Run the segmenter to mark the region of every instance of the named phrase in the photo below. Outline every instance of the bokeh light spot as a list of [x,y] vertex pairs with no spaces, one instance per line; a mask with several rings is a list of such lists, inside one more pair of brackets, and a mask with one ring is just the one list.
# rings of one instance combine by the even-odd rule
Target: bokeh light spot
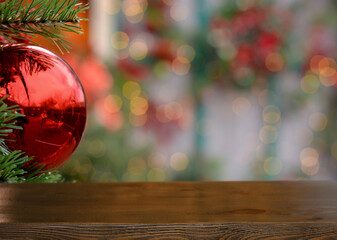
[[182,1],[174,1],[170,9],[170,16],[176,21],[182,21],[188,18],[189,13],[189,9],[187,8],[186,4],[182,4]]
[[137,61],[144,59],[147,56],[148,48],[146,44],[143,40],[138,40],[133,42],[132,42],[129,48],[129,53],[131,58]]
[[87,151],[91,156],[96,158],[104,156],[104,155],[106,152],[106,146],[104,142],[98,139],[96,139],[94,140],[89,142],[87,149]]
[[144,16],[144,13],[148,5],[147,0],[124,0],[123,3],[123,12],[125,15],[127,20],[131,23],[136,23],[141,22]]
[[281,118],[281,113],[279,108],[273,105],[269,105],[265,107],[264,106],[263,114],[263,118],[265,122],[269,124],[273,124],[279,122]]
[[262,142],[266,144],[270,144],[276,141],[278,137],[278,132],[276,127],[270,125],[266,125],[262,127],[259,134],[259,137]]
[[189,160],[188,158],[184,153],[178,152],[172,155],[170,159],[170,164],[171,168],[177,171],[182,171],[182,170],[186,169],[187,166],[189,162]]
[[232,109],[235,114],[239,116],[245,115],[246,114],[250,111],[251,107],[251,105],[250,101],[246,98],[242,97],[239,97],[235,99],[232,104]]
[[300,154],[300,159],[301,161],[308,157],[317,159],[318,161],[319,155],[316,149],[312,148],[306,148],[302,150]]
[[176,102],[172,102],[167,104],[166,103],[164,110],[165,115],[166,119],[171,120],[177,120],[181,118],[183,114],[183,110],[182,105]]
[[312,57],[310,61],[310,69],[313,73],[317,74],[321,73],[319,71],[319,65],[320,61],[325,57],[320,55],[316,55]]
[[319,71],[320,75],[321,75],[325,77],[332,77],[336,72],[336,63],[334,59],[328,58],[322,58],[319,63]]
[[320,81],[322,84],[323,85],[327,87],[335,86],[337,82],[337,74],[336,72],[333,76],[329,77],[325,77],[321,75],[320,77]]
[[111,43],[113,48],[117,50],[121,50],[126,48],[128,46],[129,42],[129,36],[124,32],[116,32],[112,34],[111,39]]
[[271,157],[271,158],[266,159],[264,162],[264,170],[268,175],[275,176],[279,174],[282,170],[282,163],[279,159]]
[[104,11],[111,15],[114,15],[118,13],[119,12],[120,12],[122,5],[120,0],[104,0]]
[[133,98],[130,103],[130,110],[132,114],[137,115],[142,115],[146,113],[148,108],[148,102],[145,98],[139,97],[135,97],[137,98]]
[[131,81],[127,81],[123,86],[123,94],[126,98],[130,99],[130,100],[139,96],[141,92],[141,90],[140,86],[137,82]]
[[165,181],[166,175],[163,169],[159,168],[153,168],[151,169],[150,169],[147,175],[148,182],[149,181]]
[[315,175],[318,171],[320,167],[319,161],[319,155],[316,149],[310,148],[306,148],[302,150],[300,154],[301,168],[302,172],[306,174],[307,175]]
[[146,169],[146,163],[144,159],[139,157],[135,157],[131,159],[128,164],[128,171],[131,173],[135,174],[139,174],[143,173]]

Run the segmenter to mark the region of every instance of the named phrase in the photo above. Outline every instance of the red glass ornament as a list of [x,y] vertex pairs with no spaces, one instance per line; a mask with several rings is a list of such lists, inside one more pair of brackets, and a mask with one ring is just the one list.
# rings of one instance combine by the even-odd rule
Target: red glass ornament
[[80,82],[77,76],[70,66],[61,58],[47,50],[37,46],[15,45],[5,46],[0,53],[0,98],[9,95],[5,102],[10,105],[18,105],[26,116],[18,120],[18,125],[22,126],[23,130],[15,130],[8,138],[14,141],[6,141],[7,146],[12,150],[21,150],[27,153],[28,156],[35,156],[33,161],[44,165],[46,170],[58,167],[68,160],[71,155],[80,142],[86,123],[86,102],[84,93]]

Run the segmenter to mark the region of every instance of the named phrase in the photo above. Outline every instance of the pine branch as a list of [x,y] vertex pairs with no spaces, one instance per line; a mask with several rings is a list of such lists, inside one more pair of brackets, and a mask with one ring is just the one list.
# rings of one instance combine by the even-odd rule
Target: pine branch
[[8,97],[3,97],[5,98],[0,99],[0,182],[16,183],[20,183],[24,182],[28,183],[39,182],[57,182],[61,180],[61,175],[57,174],[53,174],[42,170],[45,165],[39,165],[36,163],[29,163],[34,159],[32,157],[28,157],[24,152],[20,151],[15,151],[11,152],[6,146],[4,142],[7,136],[15,129],[22,129],[21,127],[16,125],[16,119],[20,117],[24,117],[24,115],[20,113],[20,108],[17,108],[17,106],[9,106],[3,101]]
[[62,31],[78,33],[82,33],[82,28],[77,25],[81,20],[86,20],[78,17],[78,14],[88,9],[88,5],[81,4],[78,0],[32,0],[30,4],[28,0],[6,0],[0,4],[0,36],[8,42],[11,43],[19,41],[26,41],[33,42],[30,38],[39,35],[45,38],[56,45],[62,53],[62,48],[67,51],[70,49],[70,45],[71,43],[63,39]]

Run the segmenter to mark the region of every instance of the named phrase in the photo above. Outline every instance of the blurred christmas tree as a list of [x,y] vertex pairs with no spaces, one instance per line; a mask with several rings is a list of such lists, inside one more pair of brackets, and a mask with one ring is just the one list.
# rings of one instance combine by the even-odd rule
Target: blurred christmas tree
[[[311,11],[317,7],[312,3],[273,1],[197,1],[193,4],[174,0],[121,0],[96,3],[102,7],[100,14],[105,16],[108,22],[98,22],[100,26],[110,24],[104,35],[108,43],[104,50],[109,57],[105,59],[106,67],[91,55],[74,61],[87,88],[91,114],[85,139],[71,161],[62,168],[67,180],[94,181],[152,181],[175,180],[226,180],[234,164],[240,178],[252,180],[311,178],[323,176],[319,171],[328,162],[334,168],[331,153],[336,156],[335,121],[329,116],[334,116],[335,62],[334,45],[324,44],[334,42],[334,32],[329,15],[318,17],[316,13],[309,17],[301,11]],[[317,105],[323,106],[327,101],[331,110],[318,109],[307,116],[312,120],[303,119],[302,112],[313,111],[310,106]],[[214,114],[209,117],[209,107],[213,107]],[[292,121],[301,122],[291,127]],[[297,28],[300,21],[305,27]],[[314,19],[315,23],[301,19]],[[327,1],[330,7],[336,3]],[[215,131],[209,136],[210,128]],[[108,75],[111,71],[113,79]]]

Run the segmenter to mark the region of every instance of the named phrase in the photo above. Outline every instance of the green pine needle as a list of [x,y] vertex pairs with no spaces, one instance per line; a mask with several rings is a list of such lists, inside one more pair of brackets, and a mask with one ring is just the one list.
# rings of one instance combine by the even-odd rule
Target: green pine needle
[[62,31],[78,33],[82,33],[82,28],[77,25],[81,20],[86,20],[78,17],[78,14],[88,9],[88,5],[81,4],[78,0],[33,0],[30,4],[28,0],[6,0],[0,4],[0,35],[11,43],[15,43],[18,39],[32,42],[29,38],[39,35],[47,39],[56,45],[62,53],[62,48],[68,52],[70,48],[70,43],[63,39]]

